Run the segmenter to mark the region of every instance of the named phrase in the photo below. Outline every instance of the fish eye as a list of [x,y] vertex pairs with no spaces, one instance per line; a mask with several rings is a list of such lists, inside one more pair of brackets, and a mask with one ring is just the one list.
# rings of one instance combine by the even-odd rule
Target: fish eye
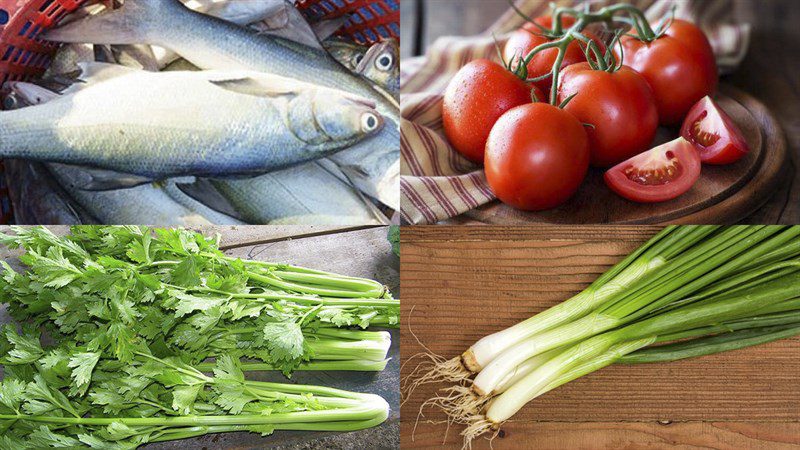
[[388,71],[392,67],[394,60],[393,55],[385,54],[381,56],[376,60],[376,67],[380,70],[384,71]]
[[363,131],[369,132],[373,131],[377,129],[380,123],[377,117],[374,114],[368,113],[363,115],[361,120],[362,124]]

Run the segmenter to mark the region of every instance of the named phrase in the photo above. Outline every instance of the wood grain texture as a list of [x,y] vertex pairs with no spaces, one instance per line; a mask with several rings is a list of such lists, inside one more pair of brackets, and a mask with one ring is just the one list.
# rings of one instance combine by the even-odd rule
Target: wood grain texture
[[[757,190],[755,197],[746,192],[745,199],[754,198],[758,201],[734,202],[733,207],[741,208],[740,216],[731,219],[741,223],[800,223],[800,171],[796,170],[800,156],[800,79],[796,75],[800,70],[800,54],[791,43],[800,43],[800,28],[796,26],[800,19],[800,4],[795,0],[734,0],[732,6],[739,20],[752,24],[750,51],[739,69],[731,75],[723,77],[722,81],[747,92],[765,105],[775,118],[783,132],[776,132],[775,137],[786,136],[788,157],[783,164],[783,171],[766,187],[755,183],[750,189]],[[485,31],[507,8],[507,0],[425,0],[425,21],[419,36],[409,36],[404,28],[404,42],[420,39],[423,50],[438,37],[445,35],[471,35]],[[730,215],[726,202],[720,202],[715,209],[707,214],[673,222],[698,223],[719,217],[720,213]],[[457,223],[481,223],[470,217],[461,217]],[[409,7],[406,13],[414,13]],[[402,16],[404,24],[407,16]],[[590,204],[595,207],[600,202]]]
[[[667,364],[609,367],[559,388],[535,400],[514,417],[503,439],[494,440],[494,448],[662,448],[672,445],[711,448],[779,448],[770,445],[800,446],[800,338],[793,338],[743,350]],[[434,353],[449,357],[456,356],[481,337],[507,327],[577,293],[660,229],[656,227],[562,226],[536,227],[440,227],[404,227],[402,235],[401,281],[403,288],[401,347],[403,361],[424,350],[414,335]],[[411,443],[412,430],[421,402],[434,392],[432,385],[422,388],[402,407],[402,446],[432,446],[441,443],[446,426],[420,423],[415,444]],[[447,445],[460,444],[456,429],[451,430]],[[429,409],[426,419],[441,420],[443,416]],[[406,364],[400,376],[407,374],[416,364]],[[655,426],[662,422],[682,422],[669,427]]]

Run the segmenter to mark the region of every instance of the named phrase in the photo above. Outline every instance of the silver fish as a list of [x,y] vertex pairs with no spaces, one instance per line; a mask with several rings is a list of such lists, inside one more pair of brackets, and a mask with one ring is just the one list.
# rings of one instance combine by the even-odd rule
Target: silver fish
[[227,199],[246,221],[256,224],[305,224],[328,225],[358,225],[381,224],[371,208],[355,190],[325,169],[319,163],[315,162],[300,166],[247,179],[233,180],[211,180],[212,185]]
[[369,49],[369,47],[362,45],[340,38],[333,37],[322,42],[323,46],[328,53],[341,64],[349,70],[355,73],[359,65]]
[[381,95],[365,80],[350,73],[323,51],[275,37],[257,34],[222,20],[191,11],[176,0],[127,0],[121,9],[83,19],[49,31],[44,37],[51,40],[63,42],[86,42],[108,44],[148,44],[166,47],[176,52],[201,69],[252,70],[275,73],[376,99],[377,109],[388,122],[376,137],[344,151],[333,158],[354,182],[359,189],[395,209],[399,209],[399,184],[387,187],[385,179],[399,180],[399,110],[393,102]]
[[[41,105],[0,113],[0,156],[86,165],[158,179],[187,175],[214,176],[262,173],[322,157],[353,144],[378,131],[384,122],[368,100],[271,75],[255,72],[178,72],[152,73],[104,64],[92,64],[84,71],[87,80],[100,79],[78,90]],[[121,70],[129,73],[115,76]]]
[[160,184],[162,188],[175,202],[191,211],[193,211],[217,225],[244,225],[246,223],[238,219],[213,209],[183,192],[174,181],[168,180]]
[[225,20],[236,24],[242,26],[257,22],[280,13],[287,7],[285,0],[259,0],[255,1],[251,0],[226,1],[214,0],[180,0],[186,7],[195,11],[221,18]]
[[359,63],[355,70],[359,74],[387,91],[391,95],[395,98],[399,98],[399,85],[400,69],[399,46],[397,41],[393,39],[388,40],[375,44],[369,49]]
[[73,199],[88,211],[102,223],[112,225],[135,224],[150,224],[162,226],[196,226],[213,224],[210,220],[197,212],[185,207],[177,202],[162,188],[155,184],[144,185],[133,188],[99,192],[87,191],[79,188],[75,183],[85,175],[80,167],[52,163],[47,165],[48,169]]
[[22,160],[5,160],[4,165],[5,177],[9,182],[9,196],[13,204],[15,223],[21,225],[69,225],[92,224],[98,223],[96,219],[78,205],[74,203],[68,194],[56,182],[43,164]]

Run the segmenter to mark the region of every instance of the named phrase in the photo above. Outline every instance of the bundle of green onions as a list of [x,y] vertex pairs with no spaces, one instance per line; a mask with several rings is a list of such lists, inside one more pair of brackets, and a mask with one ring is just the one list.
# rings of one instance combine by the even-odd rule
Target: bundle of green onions
[[[246,431],[268,434],[275,430],[350,431],[379,425],[388,417],[388,405],[381,397],[318,386],[263,382],[245,379],[245,370],[280,370],[288,376],[295,370],[338,370],[379,371],[384,369],[391,338],[387,331],[364,330],[373,327],[397,327],[400,303],[378,282],[282,264],[241,260],[225,256],[218,248],[218,241],[187,230],[86,226],[72,228],[68,236],[57,236],[42,227],[13,227],[14,235],[0,235],[2,244],[26,250],[19,258],[27,270],[21,274],[3,260],[0,297],[24,332],[8,324],[0,335],[0,363],[4,369],[0,387],[0,448],[78,447],[131,449],[143,444],[232,431]],[[44,346],[43,329],[57,344]]]
[[442,381],[455,383],[423,405],[436,405],[446,412],[450,421],[467,425],[463,433],[466,446],[477,436],[498,428],[531,400],[565,383],[614,363],[641,363],[671,361],[745,347],[800,334],[800,227],[762,226],[684,226],[668,227],[599,278],[581,293],[566,301],[509,328],[480,339],[459,357],[448,360],[434,357],[432,367],[420,366],[403,382],[406,398],[419,384]]

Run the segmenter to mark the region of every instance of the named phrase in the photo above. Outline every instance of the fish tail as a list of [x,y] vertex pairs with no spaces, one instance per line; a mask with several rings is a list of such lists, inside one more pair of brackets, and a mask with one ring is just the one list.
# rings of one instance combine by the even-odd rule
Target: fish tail
[[65,43],[86,43],[116,45],[151,44],[159,44],[156,40],[156,36],[150,31],[158,28],[163,21],[175,11],[189,11],[177,0],[126,0],[122,7],[118,9],[104,12],[71,22],[57,28],[47,31],[44,37],[48,40]]

